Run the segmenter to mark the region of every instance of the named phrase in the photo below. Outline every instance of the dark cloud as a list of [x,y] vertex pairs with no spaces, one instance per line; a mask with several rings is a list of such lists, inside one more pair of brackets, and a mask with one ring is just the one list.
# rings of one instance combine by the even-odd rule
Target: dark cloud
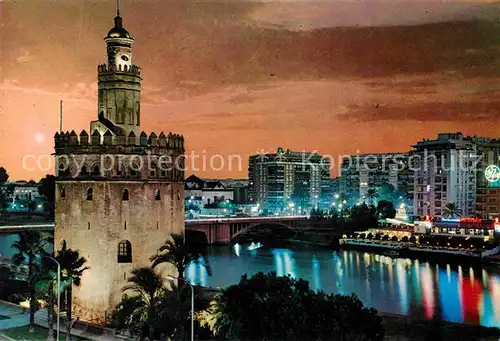
[[369,106],[360,106],[354,105],[350,106],[349,111],[341,115],[341,118],[346,119],[363,122],[378,121],[405,121],[409,120],[425,122],[442,121],[456,122],[459,121],[465,124],[468,122],[488,122],[492,124],[500,124],[500,97],[496,95],[496,99],[488,102],[452,102],[448,103],[438,102],[429,102],[405,106],[401,104],[390,104],[380,105],[375,103]]

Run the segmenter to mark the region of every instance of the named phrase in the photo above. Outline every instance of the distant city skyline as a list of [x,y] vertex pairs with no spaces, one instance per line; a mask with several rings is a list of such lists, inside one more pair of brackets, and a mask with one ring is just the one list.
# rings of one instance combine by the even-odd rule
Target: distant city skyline
[[[396,3],[373,1],[369,4],[332,1],[319,3],[196,2],[122,1],[122,17],[127,28],[136,39],[135,59],[142,68],[143,85],[142,122],[145,131],[172,131],[185,135],[187,152],[228,155],[240,154],[244,163],[241,170],[193,172],[205,178],[246,178],[248,156],[282,147],[331,155],[408,151],[416,141],[434,136],[439,132],[462,132],[466,135],[498,136],[500,121],[500,71],[497,66],[500,57],[499,5],[486,1],[458,2],[414,2]],[[59,99],[64,101],[64,129],[88,130],[88,122],[96,117],[97,90],[95,77],[97,64],[105,62],[104,34],[112,24],[115,2],[1,2],[3,21],[0,31],[3,40],[1,89],[0,165],[6,168],[12,180],[42,178],[46,172],[23,170],[21,159],[26,155],[51,155],[54,145],[53,136],[59,125]]]

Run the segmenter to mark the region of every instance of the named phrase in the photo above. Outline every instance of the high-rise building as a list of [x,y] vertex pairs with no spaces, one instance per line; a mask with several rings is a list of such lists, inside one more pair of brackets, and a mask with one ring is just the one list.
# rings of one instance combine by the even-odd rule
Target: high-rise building
[[249,197],[251,202],[258,203],[263,207],[275,211],[279,211],[285,209],[289,203],[293,203],[294,207],[304,209],[317,207],[321,200],[321,196],[328,193],[322,193],[322,188],[328,188],[331,181],[330,176],[330,161],[316,153],[298,152],[278,148],[276,153],[272,153],[249,156]]
[[[82,320],[103,324],[122,297],[122,290],[132,269],[151,265],[150,258],[172,234],[184,232],[184,173],[183,168],[184,138],[176,134],[140,133],[140,103],[141,81],[140,70],[133,59],[132,50],[133,37],[123,26],[119,11],[114,19],[115,25],[108,33],[105,39],[107,47],[107,63],[98,66],[98,119],[90,123],[90,135],[84,130],[79,136],[73,131],[55,133],[55,149],[57,170],[54,248],[58,248],[63,240],[67,242],[67,247],[78,251],[87,261],[88,270],[83,272],[80,286],[73,288],[74,315]],[[165,274],[177,275],[175,268],[165,264]]]
[[414,201],[414,211],[417,216],[429,215],[433,217],[442,217],[447,203],[454,203],[464,216],[485,215],[486,205],[486,190],[488,185],[484,177],[484,171],[490,164],[498,164],[500,148],[499,140],[482,137],[469,137],[459,133],[441,133],[435,140],[425,139],[415,144],[412,158],[413,164],[412,166],[415,170]]
[[[339,183],[339,191],[345,193],[351,204],[360,201],[365,201],[367,193],[369,189],[379,189],[384,185],[390,185],[398,196],[402,196],[401,201],[405,199],[407,193],[413,193],[413,172],[409,166],[409,153],[388,153],[386,154],[370,154],[354,155],[344,158],[341,167],[341,175]],[[395,201],[394,204],[399,204]]]
[[500,214],[500,211],[496,208],[500,205],[500,201],[496,203],[500,189],[500,173],[499,176],[499,180],[495,181],[492,178],[485,176],[485,172],[488,167],[493,170],[496,169],[500,172],[500,139],[495,139],[474,137],[471,139],[476,143],[477,147],[478,160],[476,176],[476,215],[483,218],[491,218],[492,216]]

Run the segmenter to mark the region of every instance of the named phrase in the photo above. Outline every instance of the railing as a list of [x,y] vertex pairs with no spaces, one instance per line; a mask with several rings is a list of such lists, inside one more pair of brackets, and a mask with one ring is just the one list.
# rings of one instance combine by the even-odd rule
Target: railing
[[185,220],[185,224],[196,223],[228,223],[235,222],[258,221],[279,221],[300,220],[304,220],[308,218],[307,216],[285,216],[281,217],[231,217],[229,218],[225,217],[219,218],[203,219],[199,219]]

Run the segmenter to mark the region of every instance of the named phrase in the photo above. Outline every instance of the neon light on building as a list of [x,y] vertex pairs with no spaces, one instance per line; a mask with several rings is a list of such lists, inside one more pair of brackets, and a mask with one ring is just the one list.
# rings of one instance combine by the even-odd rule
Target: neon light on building
[[496,165],[491,165],[486,168],[486,169],[484,173],[485,177],[489,184],[489,187],[500,187],[500,167]]

